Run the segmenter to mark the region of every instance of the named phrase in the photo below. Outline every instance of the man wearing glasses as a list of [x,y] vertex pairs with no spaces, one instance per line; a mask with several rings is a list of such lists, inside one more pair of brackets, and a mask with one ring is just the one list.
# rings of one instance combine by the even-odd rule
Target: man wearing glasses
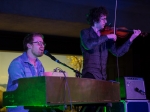
[[[42,56],[44,51],[45,45],[44,40],[43,42],[44,36],[42,34],[38,33],[33,33],[29,34],[25,37],[23,42],[24,52],[23,54],[13,60],[10,64],[8,70],[9,75],[7,87],[7,91],[15,91],[13,90],[17,89],[18,85],[17,79],[21,78],[32,77],[43,76],[44,70],[44,68],[42,64],[38,58],[36,57],[40,57]],[[15,108],[9,108],[8,107],[7,112],[26,112],[30,111],[23,108],[25,107],[21,106],[19,106]]]

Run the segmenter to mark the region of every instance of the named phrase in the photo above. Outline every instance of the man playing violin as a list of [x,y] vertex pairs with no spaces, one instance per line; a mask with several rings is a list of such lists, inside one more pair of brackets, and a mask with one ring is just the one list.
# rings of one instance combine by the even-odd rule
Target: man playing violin
[[[112,34],[102,35],[101,34],[100,30],[102,30],[107,22],[107,17],[108,13],[106,9],[107,8],[100,6],[102,7],[98,7],[91,9],[87,15],[87,21],[90,26],[91,27],[81,30],[80,34],[81,44],[80,44],[83,57],[83,62],[82,77],[85,78],[90,78],[100,80],[106,80],[107,76],[106,69],[107,64],[108,52],[109,51],[114,55],[118,57],[119,57],[125,54],[129,49],[129,48],[133,41],[141,32],[140,30],[133,30],[134,32],[131,36],[123,45],[116,49],[115,42],[117,39],[117,38],[116,34]],[[89,107],[86,108],[85,112],[95,112],[94,109],[96,110],[97,107],[93,106]]]

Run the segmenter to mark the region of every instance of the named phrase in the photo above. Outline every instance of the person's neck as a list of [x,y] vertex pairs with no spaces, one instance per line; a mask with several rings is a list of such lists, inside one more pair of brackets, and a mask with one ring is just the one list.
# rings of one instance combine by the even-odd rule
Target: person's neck
[[92,26],[93,30],[97,33],[99,30],[96,26]]
[[93,30],[95,31],[98,36],[100,36],[100,31],[96,26],[92,26]]
[[37,58],[38,57],[36,57],[33,55],[28,51],[27,50],[27,55],[30,63],[35,66],[36,62],[35,64]]

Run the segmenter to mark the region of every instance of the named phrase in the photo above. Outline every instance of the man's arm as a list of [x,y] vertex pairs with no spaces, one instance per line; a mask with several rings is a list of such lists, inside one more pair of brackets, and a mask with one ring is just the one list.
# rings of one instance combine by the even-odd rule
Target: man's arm
[[125,54],[129,49],[134,39],[138,37],[141,32],[140,30],[132,30],[135,32],[131,35],[130,39],[127,40],[122,46],[117,49],[116,50],[116,46],[115,43],[111,44],[113,46],[110,47],[110,51],[115,55],[119,57]]
[[127,40],[123,45],[117,48],[116,47],[116,43],[111,41],[112,42],[108,42],[109,44],[108,43],[109,49],[109,51],[114,55],[118,57],[122,56],[127,52],[128,52],[129,49],[132,43],[132,42],[129,41],[131,40]]
[[21,78],[25,77],[25,72],[24,74],[23,68],[20,62],[15,61],[11,62],[11,63],[8,69],[9,76],[12,81],[14,81]]
[[108,37],[106,36],[102,36],[98,37],[94,32],[95,31],[91,32],[88,30],[82,30],[80,34],[81,41],[81,45],[85,48],[83,49],[90,50],[94,48],[94,47],[103,43],[107,41],[108,39]]

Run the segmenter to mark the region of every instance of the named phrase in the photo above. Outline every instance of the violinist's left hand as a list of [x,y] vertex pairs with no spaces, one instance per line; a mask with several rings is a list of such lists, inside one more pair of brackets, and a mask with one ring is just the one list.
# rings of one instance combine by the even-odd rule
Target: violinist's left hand
[[141,30],[132,30],[135,32],[131,35],[130,39],[131,43],[138,35],[139,37],[139,35],[141,32]]

